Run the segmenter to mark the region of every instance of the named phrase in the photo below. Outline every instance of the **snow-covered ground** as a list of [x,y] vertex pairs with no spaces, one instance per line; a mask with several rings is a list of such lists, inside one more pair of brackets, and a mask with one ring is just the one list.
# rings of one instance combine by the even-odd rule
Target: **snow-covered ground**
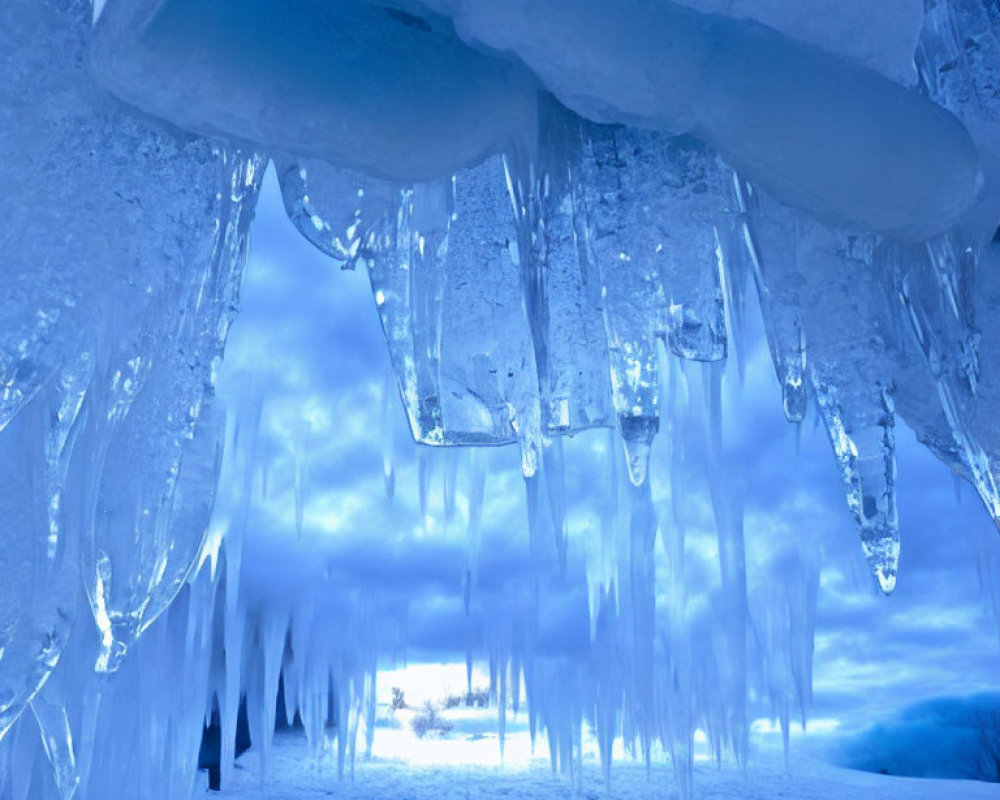
[[[221,794],[211,794],[221,800],[310,800],[333,797],[354,800],[415,800],[515,798],[521,800],[580,797],[590,800],[660,800],[680,797],[667,760],[656,761],[648,775],[643,764],[622,759],[614,764],[610,795],[606,791],[599,763],[593,753],[585,757],[582,792],[576,795],[569,779],[552,774],[544,747],[537,747],[538,757],[531,757],[527,733],[519,729],[508,736],[504,763],[500,764],[495,734],[451,734],[442,738],[418,739],[405,729],[378,729],[371,761],[357,760],[353,781],[338,782],[335,752],[326,750],[319,761],[311,755],[302,732],[280,733],[275,740],[265,784],[261,782],[257,755],[252,749],[240,759],[234,778]],[[787,770],[779,747],[758,740],[745,773],[731,762],[719,766],[702,760],[696,764],[694,797],[703,800],[771,800],[775,798],[802,800],[972,800],[1000,797],[1000,787],[976,782],[902,778],[853,771],[832,766],[795,750]]]

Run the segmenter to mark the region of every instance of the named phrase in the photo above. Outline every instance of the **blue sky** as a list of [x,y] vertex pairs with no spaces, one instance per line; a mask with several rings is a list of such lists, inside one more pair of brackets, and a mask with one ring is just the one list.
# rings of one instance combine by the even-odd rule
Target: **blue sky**
[[[286,220],[273,174],[269,172],[255,222],[242,311],[233,328],[220,382],[220,394],[233,409],[255,391],[264,397],[260,444],[259,495],[248,522],[243,579],[250,602],[280,603],[313,596],[339,610],[360,606],[386,621],[383,645],[391,651],[408,642],[410,660],[455,661],[492,615],[521,601],[530,569],[524,490],[517,453],[508,447],[481,454],[432,452],[422,455],[430,479],[426,520],[422,520],[417,486],[420,467],[389,371],[389,360],[365,273],[342,271],[303,239]],[[731,368],[725,378],[724,434],[734,488],[744,499],[750,593],[767,591],[792,553],[818,553],[822,565],[816,631],[814,715],[855,727],[923,698],[996,689],[1000,654],[996,626],[977,573],[977,552],[1000,564],[996,532],[970,485],[957,489],[950,473],[901,425],[897,427],[899,508],[902,548],[899,585],[891,598],[880,597],[868,576],[826,435],[810,414],[798,436],[782,416],[780,396],[750,297],[746,379],[741,388]],[[567,442],[571,543],[567,577],[546,584],[541,605],[551,647],[570,651],[587,643],[586,565],[598,563],[599,451],[615,446],[603,431]],[[682,485],[688,536],[688,582],[693,621],[700,603],[713,603],[714,534],[704,481],[695,475]],[[463,610],[463,580],[468,562],[465,525],[475,457],[488,463],[481,556],[478,561],[478,601],[468,619]],[[662,433],[653,455],[653,498],[661,510],[670,504],[668,435]],[[294,489],[297,468],[306,488],[302,534],[296,532]],[[449,473],[456,475],[455,511],[447,522],[441,487]],[[384,458],[389,451],[396,468],[393,503],[385,497]],[[686,370],[691,386],[698,380],[697,370]]]

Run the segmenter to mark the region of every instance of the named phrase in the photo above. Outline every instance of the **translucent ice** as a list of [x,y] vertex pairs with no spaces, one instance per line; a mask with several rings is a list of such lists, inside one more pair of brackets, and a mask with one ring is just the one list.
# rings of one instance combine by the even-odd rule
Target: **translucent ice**
[[344,173],[320,162],[280,165],[286,208],[302,232],[326,252],[352,266],[359,260],[366,264],[415,440],[431,444],[498,444],[521,441],[526,473],[534,473],[540,459],[538,388],[534,357],[520,295],[518,237],[506,187],[502,160],[496,156],[475,168],[460,172],[451,179],[402,188]]
[[[0,561],[0,798],[190,796],[202,722],[217,719],[221,779],[230,779],[241,707],[265,765],[282,690],[285,720],[299,719],[316,754],[333,747],[340,776],[350,775],[359,746],[371,751],[378,666],[418,647],[487,664],[501,745],[524,703],[532,735],[545,731],[552,763],[580,787],[585,722],[594,730],[608,782],[617,741],[647,760],[657,745],[672,753],[681,792],[692,791],[695,730],[704,731],[711,754],[747,757],[751,714],[770,713],[787,729],[808,712],[820,551],[806,527],[756,520],[731,448],[749,428],[733,410],[745,360],[743,306],[752,276],[788,421],[815,417],[831,441],[831,461],[870,570],[885,593],[894,588],[901,546],[896,493],[896,421],[903,420],[1000,515],[997,353],[998,249],[997,8],[977,0],[865,3],[698,0],[471,3],[264,2],[12,3],[0,13],[0,173],[4,295],[0,300],[0,498],[4,560]],[[323,272],[284,243],[271,290],[296,317],[231,356],[226,409],[214,386],[240,287],[248,224],[265,160],[251,148],[272,149],[287,217],[314,246],[356,275]],[[355,363],[322,350],[345,331],[324,327],[334,317],[356,322],[326,279],[370,287],[389,355],[359,345]],[[157,122],[99,89],[87,65],[114,94],[185,129]],[[519,444],[518,452],[441,448]],[[919,90],[909,87],[916,35]]]
[[[9,562],[33,588],[7,582],[14,594],[4,604],[5,627],[19,642],[0,645],[3,675],[11,675],[10,705],[4,700],[4,728],[57,661],[75,605],[81,564],[93,609],[107,639],[105,665],[163,610],[182,585],[197,552],[210,509],[214,475],[195,466],[197,455],[182,459],[207,404],[239,283],[248,216],[242,214],[245,199],[254,197],[256,158],[225,152],[206,141],[179,134],[128,109],[95,86],[86,71],[90,8],[82,3],[6,4],[0,16],[4,81],[0,103],[21,122],[0,132],[0,174],[8,188],[2,195],[5,294],[0,339],[0,382],[3,392],[0,433],[13,454],[4,462],[18,473],[9,479],[10,520],[19,519],[9,538],[26,549]],[[34,612],[14,610],[29,601]]]

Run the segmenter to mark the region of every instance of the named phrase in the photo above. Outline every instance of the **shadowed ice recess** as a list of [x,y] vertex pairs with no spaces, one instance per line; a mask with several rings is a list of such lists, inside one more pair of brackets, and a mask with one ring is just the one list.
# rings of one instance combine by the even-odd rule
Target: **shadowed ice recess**
[[[802,520],[770,529],[764,557],[737,451],[755,426],[739,396],[766,345],[788,424],[822,426],[867,568],[885,595],[896,588],[901,547],[896,441],[911,434],[977,492],[994,523],[1000,520],[1000,22],[996,0],[506,0],[212,0],[3,0],[0,16],[0,506],[0,798],[186,798],[194,791],[202,720],[219,715],[222,783],[231,776],[241,696],[264,770],[281,686],[289,721],[298,714],[317,753],[334,706],[339,771],[350,768],[361,736],[370,752],[379,665],[419,650],[487,660],[502,746],[507,707],[526,703],[532,734],[545,733],[554,767],[579,776],[583,724],[595,731],[608,780],[615,740],[648,759],[655,747],[670,754],[681,793],[692,792],[694,731],[743,763],[755,714],[776,717],[783,733],[810,712],[817,599],[829,552]],[[265,170],[272,169],[288,219],[350,286],[369,284],[385,345],[377,353],[354,314],[315,277],[296,285],[294,320],[258,316],[283,351],[227,336],[239,309],[251,224]],[[458,587],[447,633],[429,633],[418,621],[444,599],[412,588],[394,555],[336,542],[350,528],[399,550],[440,547],[440,571],[418,572],[428,585]],[[356,355],[317,360],[300,354],[314,331],[361,342]],[[983,543],[982,582],[998,606],[991,547]],[[290,284],[268,276],[276,309]]]

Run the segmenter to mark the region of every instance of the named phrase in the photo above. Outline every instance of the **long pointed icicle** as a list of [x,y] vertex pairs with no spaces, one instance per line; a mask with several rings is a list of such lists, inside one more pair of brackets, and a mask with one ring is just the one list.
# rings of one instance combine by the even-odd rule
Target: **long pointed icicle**
[[46,755],[52,767],[52,772],[61,800],[70,800],[74,795],[79,785],[79,777],[76,766],[76,761],[71,730],[65,705],[53,705],[46,698],[39,696],[32,701],[32,708],[39,727]]
[[859,528],[862,546],[866,559],[883,592],[889,594],[895,588],[899,554],[899,535],[895,496],[895,465],[894,408],[891,389],[883,386],[881,408],[870,410],[868,424],[847,421],[835,389],[813,377],[813,384],[819,408],[840,466],[849,508]]
[[741,214],[743,235],[752,268],[772,360],[781,387],[784,415],[789,422],[801,423],[805,417],[808,403],[806,372],[806,343],[799,302],[794,282],[783,281],[772,273],[785,265],[772,266],[774,259],[787,259],[793,256],[798,231],[793,216],[777,204],[766,201],[759,203],[753,186],[743,181],[734,172],[733,177],[737,205]]

